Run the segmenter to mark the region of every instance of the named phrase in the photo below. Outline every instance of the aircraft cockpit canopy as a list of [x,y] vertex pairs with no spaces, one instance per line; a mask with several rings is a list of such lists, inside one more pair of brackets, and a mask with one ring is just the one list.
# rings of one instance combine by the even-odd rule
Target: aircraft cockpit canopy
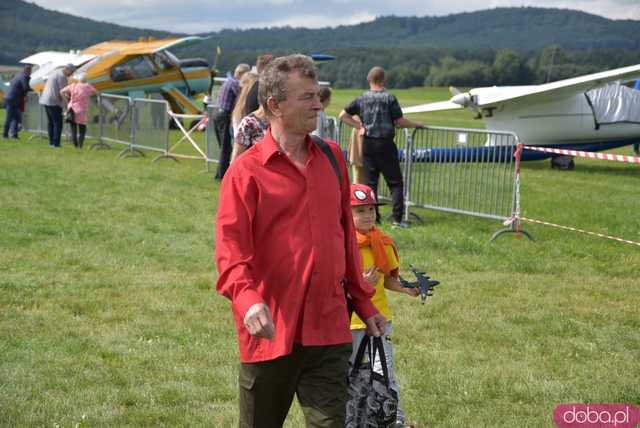
[[143,79],[152,77],[157,75],[158,72],[154,63],[149,56],[137,56],[113,67],[111,71],[111,78],[114,82]]
[[619,83],[612,83],[586,92],[585,95],[593,112],[595,121],[597,126],[618,123],[640,123],[640,90],[633,89]]
[[178,63],[178,59],[167,51],[160,51],[153,54],[153,61],[161,71],[168,70],[174,68]]

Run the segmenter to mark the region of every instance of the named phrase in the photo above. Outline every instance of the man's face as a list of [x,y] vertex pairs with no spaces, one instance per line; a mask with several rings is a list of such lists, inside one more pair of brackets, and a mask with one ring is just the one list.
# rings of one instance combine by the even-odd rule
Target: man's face
[[300,76],[299,73],[292,73],[287,82],[287,96],[285,100],[278,103],[279,117],[285,129],[289,131],[304,134],[312,132],[316,127],[317,114],[322,108],[318,95],[320,88],[316,80]]
[[374,227],[376,214],[375,213],[375,205],[361,205],[359,206],[352,206],[352,213],[355,227],[359,232],[363,233],[367,233]]
[[63,72],[65,76],[69,77],[73,72],[73,70],[67,67],[64,67]]

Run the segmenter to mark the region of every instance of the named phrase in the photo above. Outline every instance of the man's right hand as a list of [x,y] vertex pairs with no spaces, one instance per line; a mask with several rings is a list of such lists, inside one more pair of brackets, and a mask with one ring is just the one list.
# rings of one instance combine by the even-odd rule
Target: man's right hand
[[366,334],[369,336],[380,337],[385,334],[385,330],[386,318],[379,313],[378,313],[373,316],[365,320],[366,328]]
[[244,315],[244,324],[250,335],[260,338],[263,338],[271,340],[274,336],[275,332],[274,324],[268,306],[263,303],[258,303],[251,306]]

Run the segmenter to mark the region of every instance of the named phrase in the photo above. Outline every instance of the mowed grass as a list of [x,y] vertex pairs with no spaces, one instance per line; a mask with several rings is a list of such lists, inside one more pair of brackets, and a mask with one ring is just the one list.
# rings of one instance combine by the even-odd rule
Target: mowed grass
[[[0,141],[0,427],[181,426],[237,426],[237,345],[229,303],[214,292],[214,222],[219,186],[203,169],[203,162],[149,161],[150,157],[116,160],[117,151],[77,151],[67,144],[61,150],[50,149],[43,140],[28,141],[25,133],[21,142]],[[411,262],[443,283],[425,306],[405,296],[390,295],[394,318],[394,343],[403,404],[409,419],[420,427],[552,427],[552,409],[561,402],[640,403],[639,247],[536,225],[524,225],[536,238],[536,243],[506,235],[491,243],[489,236],[501,226],[498,222],[418,209],[424,222],[404,231],[383,228],[395,238],[400,248],[405,277]],[[639,167],[577,159],[576,171],[551,171],[547,161],[525,164],[522,173],[522,209],[525,216],[640,241]],[[446,90],[419,89],[396,92],[403,106],[447,98]],[[482,126],[464,112],[445,117],[424,116],[423,121],[454,126]],[[338,112],[358,91],[335,91],[332,105]],[[295,404],[286,427],[303,426],[301,412]]]

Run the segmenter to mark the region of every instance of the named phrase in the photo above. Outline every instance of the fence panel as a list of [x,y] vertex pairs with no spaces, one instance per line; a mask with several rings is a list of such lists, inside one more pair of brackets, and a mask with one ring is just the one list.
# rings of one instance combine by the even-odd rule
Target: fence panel
[[207,113],[206,142],[206,156],[207,168],[210,163],[218,163],[220,156],[220,145],[218,141],[216,130],[215,131],[214,119],[219,110],[219,106],[210,103],[207,108]]
[[122,96],[107,94],[101,94],[99,98],[100,110],[100,117],[102,124],[102,139],[114,143],[130,146],[132,142],[132,103],[131,98]]
[[46,118],[44,108],[39,103],[39,94],[32,92],[28,93],[22,120],[22,126],[24,130],[36,135],[46,134],[47,126],[45,122]]
[[86,136],[87,138],[99,140],[101,136],[100,127],[100,113],[99,96],[92,96],[89,102],[87,116],[87,123]]
[[133,99],[134,114],[135,140],[134,147],[158,152],[167,153],[169,148],[169,144],[168,103],[163,100],[144,98],[146,99]]
[[[409,150],[400,150],[400,158],[409,160],[409,181],[405,180],[406,198],[408,205],[501,220],[505,220],[513,216],[516,193],[515,166],[514,154],[518,140],[516,134],[479,130],[433,127],[422,129],[416,129],[413,134]],[[409,157],[404,155],[411,152]]]
[[350,162],[350,159],[348,159],[349,142],[353,128],[349,125],[341,121],[338,121],[337,132],[335,141],[338,143],[342,151],[345,155],[345,159]]

